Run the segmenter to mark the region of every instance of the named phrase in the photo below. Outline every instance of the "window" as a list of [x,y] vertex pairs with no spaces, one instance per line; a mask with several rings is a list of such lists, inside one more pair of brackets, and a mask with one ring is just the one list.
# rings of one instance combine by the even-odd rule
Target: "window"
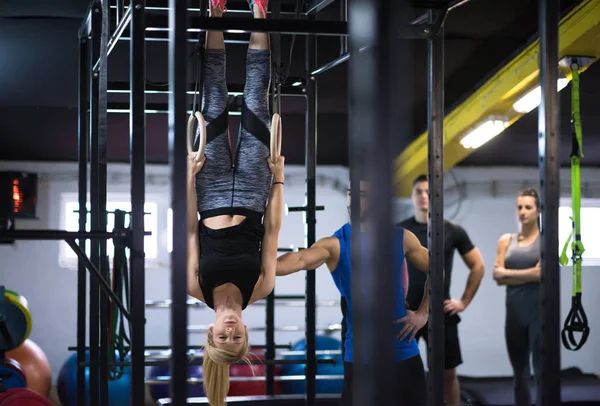
[[[581,237],[585,250],[582,256],[583,260],[583,266],[600,265],[600,235],[598,235],[598,229],[600,229],[600,201],[588,200],[590,201],[582,201],[582,205],[580,214],[581,230]],[[562,251],[572,229],[572,209],[570,199],[561,200],[561,205],[559,208],[559,256]],[[570,244],[566,252],[569,259],[569,267],[571,264],[571,258],[572,252]]]
[[167,212],[167,251],[172,254],[173,246],[173,211],[170,207]]
[[[167,249],[168,253],[172,253],[173,249],[173,212],[172,208],[168,208],[167,213]],[[198,213],[198,220],[200,220],[200,217]]]
[[[145,259],[156,260],[158,256],[158,207],[157,203],[151,202],[145,202],[145,231],[151,232],[151,235],[144,237],[144,243]],[[79,227],[79,205],[76,194],[71,195],[63,196],[62,203],[62,223],[65,230],[70,231],[78,231]],[[131,209],[131,203],[128,196],[109,195],[107,201],[107,230],[112,231],[114,227],[114,213],[109,213],[118,210],[122,210],[128,213]],[[77,255],[65,242],[61,242],[60,249],[60,265],[66,267],[75,267],[77,264]],[[112,259],[114,252],[114,246],[112,240],[107,240],[107,255]],[[90,229],[90,222],[91,216],[88,212],[86,228],[89,232]],[[125,215],[125,227],[129,227],[129,216]],[[86,252],[89,254],[90,245],[88,240],[86,248]],[[88,211],[90,207],[88,202]]]

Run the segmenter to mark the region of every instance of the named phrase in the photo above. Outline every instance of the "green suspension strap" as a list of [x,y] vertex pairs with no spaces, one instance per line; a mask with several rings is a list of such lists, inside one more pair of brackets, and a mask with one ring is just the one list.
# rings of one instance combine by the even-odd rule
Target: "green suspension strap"
[[[571,158],[572,216],[572,231],[564,246],[560,259],[561,265],[566,266],[568,262],[567,251],[571,241],[573,278],[572,303],[570,312],[565,320],[561,336],[563,344],[568,350],[577,351],[586,343],[590,331],[586,315],[582,305],[582,284],[581,280],[582,256],[585,250],[581,238],[581,223],[580,214],[581,206],[580,161],[583,157],[582,146],[582,128],[580,114],[579,91],[579,72],[577,63],[573,63],[571,67],[572,75],[572,110],[573,140]],[[581,333],[579,341],[575,338],[575,333]]]
[[[128,360],[128,355],[127,351],[130,346],[130,341],[126,327],[127,322],[124,316],[118,307],[111,300],[110,307],[110,315],[109,346],[108,355],[110,361],[114,361],[123,362]],[[128,263],[126,253],[126,241],[116,237],[113,241],[114,247],[113,269],[112,276],[112,288],[115,294],[127,308],[130,308]],[[117,209],[114,214],[114,224],[115,230],[125,230],[125,212]],[[125,366],[111,366],[109,374],[110,380],[117,380],[121,378],[125,371]]]

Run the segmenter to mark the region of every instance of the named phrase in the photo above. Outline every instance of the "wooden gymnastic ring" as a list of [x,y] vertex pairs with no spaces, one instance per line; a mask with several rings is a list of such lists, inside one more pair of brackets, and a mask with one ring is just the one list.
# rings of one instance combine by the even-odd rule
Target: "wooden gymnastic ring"
[[[189,154],[195,153],[195,161],[200,162],[204,157],[205,150],[206,146],[206,124],[203,115],[198,111],[194,112],[196,113],[190,115],[187,126],[187,148]],[[194,131],[196,122],[198,127],[199,143],[198,151],[193,151],[193,143],[195,138],[196,132]]]
[[270,158],[273,163],[275,163],[278,161],[281,154],[282,140],[282,131],[281,118],[279,114],[275,113],[272,118],[271,122],[270,141]]

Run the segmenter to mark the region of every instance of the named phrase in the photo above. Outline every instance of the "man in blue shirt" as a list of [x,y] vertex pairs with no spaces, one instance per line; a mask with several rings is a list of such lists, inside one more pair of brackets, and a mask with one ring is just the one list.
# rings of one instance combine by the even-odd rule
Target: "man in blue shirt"
[[[429,308],[428,283],[426,284],[421,305],[416,311],[407,310],[405,306],[401,274],[405,257],[412,264],[424,273],[428,273],[428,250],[422,246],[417,238],[409,231],[397,226],[394,230],[395,256],[395,270],[398,274],[396,290],[397,291],[395,309],[397,319],[389,321],[399,324],[398,340],[396,341],[393,354],[395,362],[394,374],[397,384],[397,394],[394,400],[390,400],[389,405],[396,404],[406,406],[421,406],[426,404],[426,382],[424,368],[417,342],[414,338],[417,333],[427,322]],[[344,360],[344,387],[342,395],[342,406],[352,406],[353,361],[352,308],[351,289],[351,225],[347,222],[331,236],[320,239],[311,247],[301,251],[283,255],[278,258],[277,276],[284,276],[298,271],[316,269],[325,263],[329,270],[336,286],[347,304],[346,313],[347,331],[344,344],[345,349]],[[360,193],[361,231],[365,231],[365,215],[369,207],[369,183],[361,180]],[[350,188],[348,188],[348,211],[350,214]]]

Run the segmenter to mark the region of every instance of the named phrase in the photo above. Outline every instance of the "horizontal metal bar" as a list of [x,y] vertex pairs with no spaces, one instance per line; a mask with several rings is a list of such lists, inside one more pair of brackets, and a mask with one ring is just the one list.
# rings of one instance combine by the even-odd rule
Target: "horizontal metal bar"
[[[7,240],[61,240],[84,239],[102,239],[127,238],[129,234],[125,231],[119,232],[104,232],[100,231],[86,232],[73,231],[55,230],[17,230],[13,231],[0,231],[0,241]],[[146,235],[152,235],[149,231]]]
[[[288,325],[290,326],[275,326],[275,331],[282,332],[296,332],[305,331],[304,326]],[[189,325],[188,328],[188,333],[207,333],[210,326],[206,325]],[[341,324],[329,324],[331,325],[316,328],[317,331],[326,332],[341,331]],[[266,327],[260,327],[256,326],[254,327],[249,327],[248,330],[251,331],[266,331]]]
[[[115,114],[130,114],[129,106],[121,107],[110,107],[110,103],[107,111],[108,113]],[[145,109],[145,114],[167,114],[170,112],[165,109]],[[241,111],[228,111],[229,116],[241,116]],[[186,112],[189,114],[193,113],[191,109]]]
[[[169,31],[167,28],[157,27],[149,27],[145,29],[145,41],[160,41],[164,42],[169,40]],[[228,32],[224,36],[224,40],[226,44],[248,44],[250,36],[244,33]],[[188,33],[188,41],[198,44],[198,34],[200,30],[196,28],[188,28],[186,32]],[[120,38],[122,40],[131,41],[130,31],[127,28]]]
[[[315,353],[317,355],[341,355],[343,351],[339,350],[316,350]],[[305,355],[307,351],[295,351],[289,350],[291,351],[283,351],[279,352],[280,357],[281,356],[294,356]]]
[[[171,307],[171,300],[164,300],[162,301],[146,301],[145,308],[163,309],[167,309]],[[304,307],[305,304],[303,302],[295,301],[286,301],[284,302],[280,301],[276,303],[278,306],[289,307]],[[327,301],[317,301],[317,306],[322,307],[336,307],[340,305],[340,300],[329,300]],[[206,304],[196,300],[188,300],[187,303],[188,307],[197,308],[202,309],[207,308]],[[267,300],[263,299],[253,303],[253,306],[265,306]]]
[[[132,6],[130,5],[117,26],[114,32],[111,36],[108,43],[107,50],[107,55],[111,55],[110,54],[118,42],[120,38],[123,34],[126,28],[128,27],[132,17]],[[95,62],[93,68],[93,72],[97,72],[99,68],[100,62],[99,60]]]
[[[167,13],[169,10],[169,5],[168,0],[146,0],[145,11],[156,13]],[[227,5],[227,13],[244,14],[250,14],[251,12],[246,2],[236,2],[230,1]],[[294,14],[295,7],[285,3],[281,8],[281,14]],[[189,13],[200,13],[200,7],[192,7],[188,6],[186,10]]]
[[294,247],[292,246],[288,248],[284,247],[282,247],[278,248],[278,252],[297,252],[306,248],[304,247]]
[[[157,13],[167,13],[169,10],[168,6],[168,2],[159,0],[148,0],[144,9],[148,12]],[[243,3],[243,5],[239,5],[233,2],[229,2],[227,6],[227,14],[251,14],[251,10],[247,7],[247,3]],[[285,15],[295,15],[295,7],[288,5],[282,5],[280,14]],[[195,13],[198,14],[200,13],[200,7],[188,7],[187,12],[191,14]],[[271,11],[268,11],[268,14],[271,14]]]
[[[172,347],[167,345],[152,345],[150,346],[146,346],[145,349],[147,352],[152,351],[162,351],[171,350]],[[293,346],[290,344],[282,344],[276,345],[276,349],[280,349],[288,350]],[[267,345],[261,344],[252,344],[249,346],[253,349],[265,349]],[[187,347],[189,351],[196,350],[201,350],[205,347],[202,345],[197,345],[193,346],[189,346]],[[69,346],[67,351],[76,351],[79,349],[75,346]],[[129,352],[131,348],[126,345],[124,348],[126,352]],[[89,347],[83,348],[87,351],[89,351]]]
[[[281,96],[305,96],[303,85],[281,85]],[[130,94],[129,82],[109,82],[108,87],[108,93],[117,94]],[[162,94],[167,95],[171,93],[169,92],[166,82],[164,86],[160,85],[147,83],[145,91],[146,94]],[[227,85],[228,91],[228,95],[233,96],[239,96],[243,95],[245,85],[243,84],[232,83]],[[288,83],[302,83],[300,78],[289,78]],[[187,93],[190,94],[194,94],[194,85],[190,83]]]
[[[157,32],[147,32],[145,39],[146,42],[169,42],[168,32],[163,32],[159,31]],[[233,44],[248,45],[250,40],[229,39],[225,39],[225,44]],[[198,44],[198,35],[197,31],[195,32],[191,32],[190,36],[187,40],[188,43]],[[120,36],[120,41],[130,41],[131,39],[128,35]]]
[[276,300],[305,300],[307,296],[303,295],[275,295],[274,298]]
[[[147,103],[145,109],[146,114],[164,114],[169,112],[169,103]],[[109,102],[108,105],[108,113],[130,113],[130,102]],[[237,106],[235,103],[230,103],[229,108],[228,114],[232,116],[235,115],[241,115],[241,106]],[[188,110],[188,113],[191,113],[191,110]]]
[[[145,351],[145,360],[150,362],[167,360],[170,359],[172,351],[169,349],[165,351]],[[296,351],[287,350],[278,352],[280,356],[301,356],[306,355],[306,351]],[[319,350],[315,352],[318,355],[341,355],[342,351],[340,350]],[[198,357],[203,357],[203,347],[199,350],[193,350],[189,351],[189,354],[192,359]],[[249,345],[253,350],[257,348],[255,345]]]
[[[309,209],[308,208],[307,206],[287,206],[286,204],[284,208],[286,215],[290,212],[305,212]],[[325,206],[316,206],[315,210],[317,211],[321,211],[325,210]]]
[[[271,360],[251,359],[247,361],[239,361],[236,363],[241,365],[249,363],[253,365],[285,365],[306,364],[307,360],[305,359],[289,359]],[[170,356],[169,358],[157,360],[144,360],[144,366],[167,366],[171,364]],[[123,361],[116,361],[112,362],[108,362],[108,366],[117,367],[126,367],[131,366],[131,362]],[[321,364],[335,364],[339,362],[332,358],[320,359],[316,361]],[[188,360],[188,365],[202,365],[203,360],[199,357]],[[82,362],[78,365],[85,367],[89,367],[91,362]]]
[[[154,378],[146,378],[145,383],[149,385],[161,385],[170,382],[171,378],[170,376],[161,376]],[[261,376],[253,376],[251,377],[230,377],[230,382],[236,382],[265,381],[267,377]],[[307,378],[303,375],[290,375],[288,376],[275,376],[274,381],[302,381]],[[342,375],[316,375],[316,380],[343,380],[344,376]],[[193,384],[202,384],[204,379],[192,377],[193,378],[188,378],[188,383]]]
[[[304,404],[306,397],[306,393],[301,394],[267,395],[239,396],[227,396],[226,401],[228,406],[238,405],[242,404],[247,405],[253,404],[267,406],[297,405]],[[319,394],[315,395],[319,404],[338,404],[340,398],[340,394]],[[208,405],[207,397],[186,397],[186,405]],[[157,406],[175,406],[174,402],[172,398],[163,398],[156,401]]]
[[[200,18],[194,15],[191,19],[188,32],[199,31],[218,31],[239,33],[266,32],[277,33],[291,35],[306,35],[315,34],[327,36],[346,36],[348,33],[348,23],[339,21],[314,20],[286,19],[253,19],[236,17],[222,18]],[[147,17],[147,30],[169,30],[168,16],[158,15],[153,15]]]

